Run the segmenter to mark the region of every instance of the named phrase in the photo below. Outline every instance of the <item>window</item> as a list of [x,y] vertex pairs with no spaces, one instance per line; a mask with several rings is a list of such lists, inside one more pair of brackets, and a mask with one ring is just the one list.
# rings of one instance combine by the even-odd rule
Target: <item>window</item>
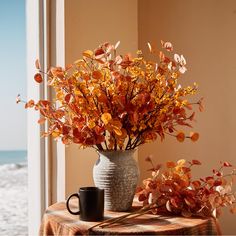
[[[50,138],[46,139],[39,138],[46,127],[37,125],[37,122],[40,117],[38,112],[29,109],[27,118],[28,130],[28,156],[29,202],[29,235],[37,235],[42,216],[46,207],[54,202],[65,198],[65,192],[64,185],[65,180],[64,145],[53,143]],[[27,0],[26,8],[27,20],[27,75],[28,97],[37,101],[41,99],[51,99],[51,92],[45,84],[36,85],[33,79],[35,72],[35,60],[39,59],[43,71],[45,71],[54,64],[64,65],[64,29],[63,25],[64,17],[64,0],[54,0],[50,1],[44,0]]]

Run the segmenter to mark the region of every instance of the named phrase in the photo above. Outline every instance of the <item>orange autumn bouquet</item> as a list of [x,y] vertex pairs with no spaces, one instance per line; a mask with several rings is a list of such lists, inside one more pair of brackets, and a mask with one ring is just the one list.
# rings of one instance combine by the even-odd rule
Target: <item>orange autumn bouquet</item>
[[[38,59],[36,63],[37,72],[34,77],[36,82],[41,83],[46,79],[49,86],[55,90],[55,101],[41,100],[37,102],[31,100],[26,103],[25,107],[38,109],[43,117],[39,121],[40,125],[47,120],[49,125],[47,132],[43,133],[43,136],[51,135],[56,139],[60,138],[64,144],[74,143],[86,147],[90,146],[100,150],[127,150],[134,149],[140,145],[158,139],[163,140],[166,134],[176,137],[181,143],[186,138],[196,141],[200,135],[194,131],[187,135],[179,127],[190,127],[196,113],[192,111],[192,105],[197,104],[202,111],[202,99],[196,102],[190,102],[186,97],[197,93],[197,85],[181,87],[179,80],[182,74],[186,72],[186,61],[183,55],[173,54],[173,45],[168,42],[161,42],[162,48],[166,52],[157,52],[148,44],[151,53],[156,57],[158,61],[150,61],[145,59],[141,51],[137,51],[137,55],[134,59],[131,55],[116,55],[119,42],[114,46],[106,42],[93,51],[89,50],[84,51],[82,58],[65,68],[53,67],[46,72],[42,71]],[[21,101],[19,96],[17,102]]]

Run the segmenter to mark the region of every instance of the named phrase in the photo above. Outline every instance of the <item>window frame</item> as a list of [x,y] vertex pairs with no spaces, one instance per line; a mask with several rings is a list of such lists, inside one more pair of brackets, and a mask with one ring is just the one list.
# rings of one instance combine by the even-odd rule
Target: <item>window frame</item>
[[[42,217],[46,208],[50,205],[57,201],[65,199],[65,147],[59,142],[55,144],[51,138],[44,139],[40,136],[47,128],[47,124],[38,126],[37,122],[40,117],[40,113],[30,109],[27,112],[27,139],[28,161],[28,231],[29,235],[34,235],[38,234],[39,229]],[[35,60],[39,59],[42,71],[47,71],[50,66],[56,64],[65,65],[65,57],[64,22],[65,18],[64,13],[64,8],[65,0],[26,0],[26,16],[27,60],[27,98],[37,101],[43,99],[47,99],[51,100],[52,96],[52,92],[48,87],[46,82],[37,85],[33,79],[36,72],[35,65]],[[47,80],[46,75],[44,80]]]

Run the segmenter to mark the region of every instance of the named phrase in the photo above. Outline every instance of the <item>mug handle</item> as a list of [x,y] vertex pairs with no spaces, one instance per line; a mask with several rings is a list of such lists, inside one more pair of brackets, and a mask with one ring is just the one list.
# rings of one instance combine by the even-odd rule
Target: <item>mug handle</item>
[[69,206],[69,202],[72,197],[78,197],[79,199],[79,194],[77,193],[73,193],[75,194],[70,195],[67,200],[66,203],[67,210],[72,214],[75,215],[79,215],[80,213],[80,211],[75,212],[71,211]]

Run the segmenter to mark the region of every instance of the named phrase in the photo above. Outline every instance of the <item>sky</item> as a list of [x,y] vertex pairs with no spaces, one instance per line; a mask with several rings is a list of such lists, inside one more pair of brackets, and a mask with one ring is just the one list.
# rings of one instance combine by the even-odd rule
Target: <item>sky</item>
[[15,99],[19,92],[23,98],[26,98],[26,33],[25,10],[25,0],[0,0],[0,150],[21,150],[26,149],[26,139],[27,135],[26,124],[26,111],[24,108],[23,104],[16,104]]

